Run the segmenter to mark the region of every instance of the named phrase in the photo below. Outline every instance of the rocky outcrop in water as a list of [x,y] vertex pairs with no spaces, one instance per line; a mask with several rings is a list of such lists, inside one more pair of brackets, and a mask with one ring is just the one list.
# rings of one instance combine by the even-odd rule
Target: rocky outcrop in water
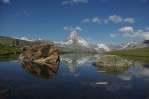
[[21,55],[20,53],[19,60],[24,61],[32,62],[41,63],[45,63],[43,62],[50,63],[58,63],[59,61],[59,55],[58,50],[54,45],[50,44],[43,44],[39,45],[36,45],[32,47],[30,47],[25,51],[21,52],[23,53]]
[[101,57],[97,59],[97,61],[93,63],[93,65],[98,66],[133,66],[134,64],[134,63],[125,59],[115,55],[105,55],[101,56]]

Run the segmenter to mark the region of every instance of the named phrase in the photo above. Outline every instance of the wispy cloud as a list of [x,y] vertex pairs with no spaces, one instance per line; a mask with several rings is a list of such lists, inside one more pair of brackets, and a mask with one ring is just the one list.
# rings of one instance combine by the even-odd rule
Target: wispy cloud
[[126,18],[116,15],[112,15],[110,16],[109,16],[107,20],[109,22],[120,23],[124,22],[123,23],[125,22],[126,23],[135,23],[135,18]]
[[82,31],[83,29],[82,28],[78,26],[74,28],[66,26],[65,25],[63,29],[65,30],[72,31],[70,30]]
[[11,3],[11,0],[0,0],[0,1],[4,3],[9,4]]
[[28,16],[29,15],[26,10],[22,10],[24,11],[18,12],[12,15],[13,16],[18,16],[23,15]]
[[94,17],[92,20],[93,23],[101,24],[101,21],[98,17]]
[[64,0],[63,2],[62,0],[62,5],[67,5],[67,4],[71,5],[80,4],[80,3],[84,4],[88,3],[89,0]]
[[111,15],[109,16],[108,17],[104,19],[100,19],[99,17],[93,17],[92,19],[87,18],[82,20],[81,23],[91,23],[90,20],[92,20],[93,23],[103,24],[101,23],[105,24],[112,23],[130,23],[131,24],[136,22],[135,18],[130,17],[126,18],[116,15]]
[[83,19],[81,23],[89,23],[90,21],[90,19],[88,18],[84,19]]
[[77,26],[77,27],[74,28],[79,31],[83,30],[83,29]]
[[119,34],[109,34],[110,38],[116,38],[118,35]]

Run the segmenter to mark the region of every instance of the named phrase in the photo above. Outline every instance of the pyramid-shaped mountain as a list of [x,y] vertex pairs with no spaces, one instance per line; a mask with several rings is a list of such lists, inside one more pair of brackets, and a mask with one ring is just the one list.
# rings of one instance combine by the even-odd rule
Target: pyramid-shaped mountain
[[55,42],[55,44],[60,48],[58,49],[65,50],[76,52],[95,52],[96,51],[90,43],[84,39],[78,36],[76,31],[75,30],[71,30],[70,36],[67,38],[67,40],[60,42]]

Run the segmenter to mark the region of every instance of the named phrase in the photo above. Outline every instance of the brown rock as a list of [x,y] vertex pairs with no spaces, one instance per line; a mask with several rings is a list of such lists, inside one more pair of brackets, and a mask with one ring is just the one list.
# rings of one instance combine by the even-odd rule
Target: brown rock
[[59,61],[59,55],[58,50],[54,45],[50,44],[43,44],[39,45],[36,45],[32,47],[29,47],[27,50],[27,51],[22,52],[22,53],[19,57],[20,60],[27,61],[31,61],[35,62],[38,61],[39,62],[40,61],[45,62],[43,61],[48,62],[50,62],[52,60],[56,60],[56,62]]

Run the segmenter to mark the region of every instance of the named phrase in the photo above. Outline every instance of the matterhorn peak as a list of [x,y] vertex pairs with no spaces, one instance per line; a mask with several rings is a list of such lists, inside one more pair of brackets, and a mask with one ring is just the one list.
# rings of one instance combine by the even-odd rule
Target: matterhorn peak
[[73,29],[69,32],[71,32],[69,38],[69,39],[76,40],[78,39],[78,36],[76,30]]

